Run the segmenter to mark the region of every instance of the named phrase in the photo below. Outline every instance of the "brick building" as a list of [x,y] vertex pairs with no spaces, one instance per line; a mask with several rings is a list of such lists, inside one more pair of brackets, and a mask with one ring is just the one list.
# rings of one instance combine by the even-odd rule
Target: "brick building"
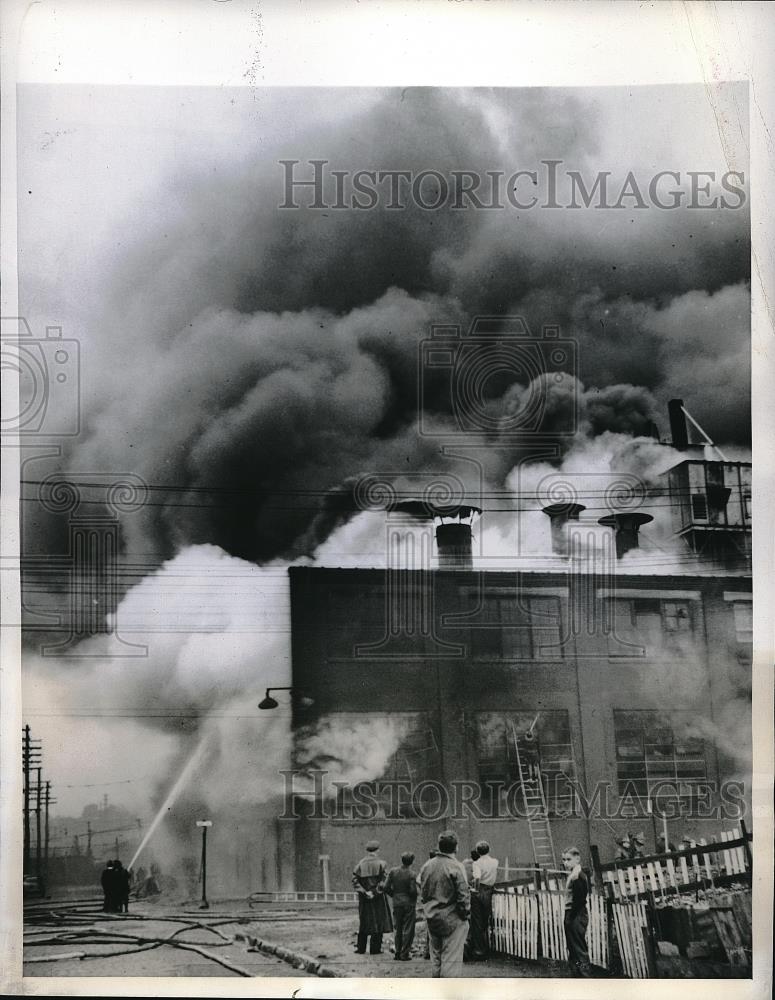
[[[669,839],[707,836],[735,825],[719,792],[724,781],[749,782],[751,629],[750,520],[750,465],[696,461],[673,468],[665,477],[666,489],[682,497],[675,505],[675,531],[695,552],[706,544],[702,535],[729,533],[713,543],[704,568],[659,575],[604,573],[572,566],[564,530],[578,517],[578,509],[548,509],[557,556],[554,567],[541,570],[477,570],[465,552],[465,529],[438,534],[438,569],[357,569],[297,567],[290,568],[293,689],[313,704],[295,698],[294,723],[298,731],[324,717],[345,733],[351,724],[372,725],[377,740],[388,732],[394,741],[378,783],[369,785],[369,808],[352,790],[339,789],[334,811],[303,797],[293,805],[302,817],[291,824],[297,889],[348,888],[350,871],[366,840],[376,836],[391,863],[407,848],[422,858],[445,826],[456,828],[464,850],[486,837],[495,855],[515,867],[530,867],[538,856],[520,795],[527,764],[515,741],[528,735],[543,788],[552,839],[557,852],[573,841],[586,853],[596,843],[604,858],[613,856],[616,836],[643,830],[648,850],[663,827],[656,817],[667,808]],[[640,524],[652,518],[626,512],[598,520],[615,531],[615,562],[636,544]],[[609,797],[607,819],[583,807],[599,787]],[[707,489],[726,479],[736,482],[726,493]],[[706,493],[704,507],[691,493]]]

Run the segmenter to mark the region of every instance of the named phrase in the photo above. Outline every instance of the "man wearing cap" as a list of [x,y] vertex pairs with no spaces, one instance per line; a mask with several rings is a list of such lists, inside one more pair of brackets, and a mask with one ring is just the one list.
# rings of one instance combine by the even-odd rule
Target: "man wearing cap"
[[431,957],[431,977],[436,978],[456,978],[462,976],[462,963],[470,913],[470,892],[464,868],[456,858],[457,838],[453,831],[446,831],[439,835],[437,855],[423,865],[420,874],[421,897],[427,926]]
[[374,955],[381,953],[383,934],[394,930],[389,907],[383,891],[387,873],[387,867],[384,861],[377,856],[380,844],[375,840],[371,840],[366,845],[367,852],[354,869],[352,883],[358,895],[359,913],[359,926],[356,953],[365,954],[367,939],[370,939],[369,952]]

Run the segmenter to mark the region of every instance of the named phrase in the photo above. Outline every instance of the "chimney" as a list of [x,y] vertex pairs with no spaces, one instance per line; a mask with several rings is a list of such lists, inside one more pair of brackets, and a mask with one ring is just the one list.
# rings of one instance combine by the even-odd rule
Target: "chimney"
[[473,569],[472,538],[472,525],[481,513],[481,509],[470,506],[461,506],[454,508],[436,507],[433,512],[436,529],[436,539],[439,564],[439,568]]
[[552,553],[566,557],[569,552],[568,539],[566,529],[569,520],[578,521],[580,513],[586,509],[584,505],[576,503],[555,503],[541,509],[550,518],[551,526],[551,535]]
[[601,525],[614,528],[616,533],[616,555],[619,560],[628,552],[639,547],[639,530],[642,525],[653,521],[653,516],[636,511],[632,512],[624,511],[604,516],[597,521]]
[[436,504],[429,500],[409,499],[393,504],[391,509],[403,512],[411,517],[422,520],[433,520],[436,527],[435,535],[436,539],[439,567],[445,569],[469,569],[473,567],[472,541],[472,526],[481,514],[481,508],[468,505],[445,506]]
[[472,533],[470,525],[462,523],[442,523],[436,527],[436,539],[439,562],[439,566],[445,568],[473,568],[472,541]]
[[668,411],[673,449],[681,451],[686,451],[689,445],[686,419],[683,409],[683,400],[679,399],[673,399],[668,402]]

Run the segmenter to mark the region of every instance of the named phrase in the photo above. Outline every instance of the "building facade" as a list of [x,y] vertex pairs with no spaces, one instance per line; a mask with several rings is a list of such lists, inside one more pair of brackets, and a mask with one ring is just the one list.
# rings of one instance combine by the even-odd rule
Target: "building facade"
[[[713,575],[617,575],[613,579],[572,571],[496,571],[449,567],[433,570],[290,568],[294,692],[304,695],[306,707],[295,698],[294,721],[297,733],[308,733],[323,717],[341,733],[372,731],[375,742],[384,741],[385,767],[365,788],[340,788],[325,806],[308,795],[295,799],[291,823],[297,889],[348,888],[351,869],[367,839],[377,837],[389,862],[410,848],[422,859],[443,827],[454,827],[465,850],[484,837],[497,857],[515,868],[532,866],[536,855],[520,789],[528,765],[538,770],[556,852],[573,842],[585,853],[596,843],[604,859],[613,857],[616,836],[643,831],[647,849],[653,848],[667,811],[669,839],[709,836],[734,825],[750,762],[751,577],[743,571]],[[515,744],[529,733],[534,757],[527,763]]]

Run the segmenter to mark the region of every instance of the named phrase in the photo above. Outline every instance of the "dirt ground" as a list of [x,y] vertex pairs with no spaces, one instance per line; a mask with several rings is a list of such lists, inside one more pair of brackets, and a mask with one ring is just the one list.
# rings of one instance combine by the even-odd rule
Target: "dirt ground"
[[[426,978],[431,964],[421,956],[424,946],[424,925],[419,922],[414,956],[410,962],[395,962],[391,951],[392,935],[385,935],[382,956],[354,955],[357,913],[352,905],[263,903],[249,909],[243,904],[214,903],[204,916],[207,921],[235,918],[217,928],[228,938],[236,933],[247,934],[316,959],[342,977]],[[235,977],[239,974],[196,953],[165,945],[139,953],[97,957],[97,953],[118,952],[133,945],[116,943],[82,944],[76,940],[63,944],[48,944],[43,941],[64,933],[51,926],[30,923],[25,925],[24,973],[25,977],[78,976],[144,977]],[[227,942],[210,931],[190,928],[176,936],[176,940],[196,944],[258,977],[308,978],[310,974],[273,955],[248,950],[245,941]],[[134,903],[128,916],[100,914],[96,925],[107,936],[113,931],[161,938],[186,925],[180,920],[168,919],[179,915],[193,921],[204,915],[194,906]],[[562,976],[568,973],[561,967],[494,957],[487,961],[464,965],[465,977],[515,978]],[[45,962],[32,961],[35,957],[65,954],[84,951],[88,957]]]

